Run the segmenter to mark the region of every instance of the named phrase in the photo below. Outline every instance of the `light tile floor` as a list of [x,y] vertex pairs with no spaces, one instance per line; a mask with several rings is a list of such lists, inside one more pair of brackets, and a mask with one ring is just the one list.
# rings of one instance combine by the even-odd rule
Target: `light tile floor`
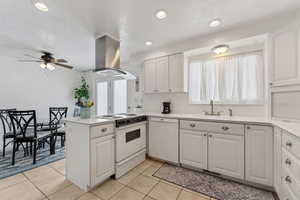
[[199,193],[194,192],[152,176],[159,168],[163,164],[159,162],[151,160],[147,160],[116,181],[111,179],[100,185],[89,192],[85,192],[65,179],[65,159],[57,162],[53,163],[7,178],[0,180],[0,199],[3,200],[214,200]]

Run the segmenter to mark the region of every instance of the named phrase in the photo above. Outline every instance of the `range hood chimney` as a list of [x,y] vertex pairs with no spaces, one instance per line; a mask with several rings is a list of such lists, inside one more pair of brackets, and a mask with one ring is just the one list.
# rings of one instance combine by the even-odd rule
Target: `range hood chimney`
[[107,35],[102,36],[96,39],[95,50],[96,55],[95,56],[96,62],[95,60],[96,67],[94,71],[95,72],[100,75],[102,75],[106,77],[107,78],[116,78],[131,79],[135,79],[135,76],[130,73],[120,69],[120,42],[114,39]]

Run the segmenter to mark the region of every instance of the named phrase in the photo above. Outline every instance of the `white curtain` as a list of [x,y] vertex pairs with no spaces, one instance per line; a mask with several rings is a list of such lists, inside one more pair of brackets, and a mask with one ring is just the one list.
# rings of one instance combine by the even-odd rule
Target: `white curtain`
[[255,52],[253,53],[243,54],[207,60],[194,60],[190,61],[189,70],[189,99],[191,104],[205,104],[212,100],[221,104],[258,104],[263,103],[263,63],[262,52]]

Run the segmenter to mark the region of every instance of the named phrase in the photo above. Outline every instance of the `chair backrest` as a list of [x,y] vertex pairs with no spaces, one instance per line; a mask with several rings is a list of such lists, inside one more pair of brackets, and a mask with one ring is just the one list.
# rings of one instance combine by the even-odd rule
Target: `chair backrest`
[[14,108],[12,109],[0,109],[0,117],[2,124],[3,133],[4,135],[9,132],[14,131],[11,129],[13,129],[11,121],[9,116],[8,111],[16,111],[16,109]]
[[23,136],[24,138],[28,137],[32,137],[32,136],[36,138],[37,137],[36,124],[36,114],[35,110],[29,110],[25,111],[8,111],[9,116],[11,120],[14,134],[14,136],[18,135],[19,136]]
[[62,119],[67,117],[67,115],[68,107],[51,107],[49,109],[49,113],[50,117],[49,118],[50,120],[49,124],[51,125],[55,125],[60,124]]

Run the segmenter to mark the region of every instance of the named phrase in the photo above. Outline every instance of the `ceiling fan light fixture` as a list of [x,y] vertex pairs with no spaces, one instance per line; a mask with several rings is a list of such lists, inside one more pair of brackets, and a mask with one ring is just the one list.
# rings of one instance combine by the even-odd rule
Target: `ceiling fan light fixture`
[[226,53],[229,49],[229,45],[223,44],[222,45],[218,45],[212,48],[212,50],[214,53],[219,55],[222,54]]
[[52,64],[48,63],[47,65],[47,69],[51,71],[55,70],[55,68]]
[[41,63],[40,66],[42,69],[46,69],[47,67],[48,66],[44,63]]
[[34,3],[34,6],[39,10],[45,12],[49,11],[48,7],[45,3],[38,1]]

